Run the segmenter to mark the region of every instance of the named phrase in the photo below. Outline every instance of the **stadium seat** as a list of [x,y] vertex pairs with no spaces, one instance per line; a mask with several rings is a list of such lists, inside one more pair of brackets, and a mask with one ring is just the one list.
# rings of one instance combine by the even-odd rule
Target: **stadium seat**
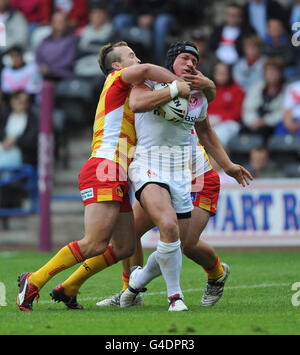
[[93,86],[88,80],[81,78],[74,77],[74,78],[62,80],[56,86],[56,101],[58,108],[64,110],[66,114],[68,123],[81,125],[81,124],[85,125],[91,118],[87,116],[88,113],[93,100]]
[[230,155],[231,159],[235,162],[240,164],[244,164],[248,162],[249,160],[250,153],[252,149],[257,148],[263,145],[263,138],[259,135],[250,134],[246,134],[242,133],[244,134],[239,134],[231,139],[227,145],[227,149]]
[[[59,145],[58,152],[56,152],[56,157],[62,156],[62,163],[65,168],[69,168],[69,151],[68,146],[71,134],[83,128],[91,126],[95,113],[95,85],[93,81],[78,77],[74,77],[72,78],[63,80],[57,83],[55,91],[56,109],[63,112],[65,117],[63,132],[61,130],[56,138]],[[60,152],[61,148],[65,151]]]
[[291,164],[287,164],[284,168],[284,171],[285,177],[292,178],[300,178],[300,163],[289,163]]
[[280,168],[290,163],[300,162],[300,137],[292,135],[284,135],[280,136],[273,136],[269,139],[268,144],[268,148],[271,160],[272,159]]
[[[0,173],[9,173],[10,176],[0,177],[0,216],[4,229],[8,229],[8,218],[15,216],[23,216],[38,213],[38,173],[37,168],[27,164],[23,164],[21,167],[13,168],[0,169]],[[22,205],[22,200],[26,197],[29,201],[29,205],[25,209]]]

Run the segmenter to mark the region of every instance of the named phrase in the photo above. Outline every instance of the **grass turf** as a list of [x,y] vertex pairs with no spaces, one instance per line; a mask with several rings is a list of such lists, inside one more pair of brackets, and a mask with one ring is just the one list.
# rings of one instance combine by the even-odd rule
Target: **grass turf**
[[[203,291],[206,284],[206,275],[201,268],[184,256],[181,280],[181,286],[185,296],[185,303],[189,308],[189,312],[167,312],[167,303],[164,280],[160,277],[152,281],[144,298],[145,306],[122,309],[118,307],[96,307],[95,302],[119,291],[121,287],[121,263],[107,269],[88,280],[82,287],[78,300],[84,306],[84,310],[67,310],[64,304],[51,302],[49,294],[52,288],[69,276],[76,266],[57,275],[41,290],[39,303],[34,302],[34,312],[20,312],[15,303],[18,290],[16,281],[19,274],[26,271],[34,271],[44,264],[54,253],[41,253],[34,251],[0,251],[0,282],[5,283],[7,307],[0,307],[0,335],[28,334],[85,335],[101,334],[118,335],[125,334],[149,335],[248,334],[300,334],[300,307],[293,306],[291,300],[293,295],[292,284],[300,281],[300,250],[222,251],[217,252],[221,259],[230,265],[231,271],[222,299],[213,307],[204,307],[200,305]],[[145,252],[145,260],[150,253]]]

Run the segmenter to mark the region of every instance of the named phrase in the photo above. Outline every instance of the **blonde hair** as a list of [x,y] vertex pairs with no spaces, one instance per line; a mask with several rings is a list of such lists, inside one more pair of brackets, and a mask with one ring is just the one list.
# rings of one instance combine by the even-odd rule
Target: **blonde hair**
[[109,43],[103,46],[100,51],[98,57],[98,62],[101,69],[105,76],[106,76],[111,72],[113,71],[112,64],[114,62],[120,62],[121,60],[120,56],[113,50],[116,48],[122,46],[128,46],[127,42],[123,41],[118,42],[114,43]]

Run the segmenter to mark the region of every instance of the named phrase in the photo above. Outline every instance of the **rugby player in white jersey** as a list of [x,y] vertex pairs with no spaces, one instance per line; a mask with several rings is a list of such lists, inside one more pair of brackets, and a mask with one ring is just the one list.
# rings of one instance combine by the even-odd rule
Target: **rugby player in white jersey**
[[[162,274],[166,282],[167,287],[170,311],[179,311],[188,309],[183,302],[183,296],[180,286],[181,255],[180,240],[184,242],[187,236],[191,214],[193,207],[188,186],[192,183],[189,179],[189,169],[185,162],[190,161],[185,148],[191,145],[191,130],[196,122],[199,133],[203,143],[207,145],[214,158],[229,175],[236,177],[239,182],[248,181],[249,173],[242,167],[231,162],[209,124],[207,118],[207,99],[203,92],[198,90],[192,90],[188,114],[183,122],[171,122],[163,120],[155,108],[164,102],[162,95],[157,96],[157,101],[153,99],[153,95],[146,94],[154,88],[144,84],[133,89],[130,95],[130,106],[135,115],[135,127],[138,141],[136,148],[136,154],[129,168],[129,174],[137,199],[154,224],[159,228],[160,238],[155,252],[151,254],[144,268],[136,267],[131,274],[128,287],[122,294],[120,298],[120,307],[130,307],[134,302],[138,293],[154,278]],[[195,72],[198,57],[198,53],[193,43],[178,41],[170,50],[174,57],[173,70],[180,77],[192,80],[192,76]],[[173,162],[167,159],[161,159],[162,147],[169,147],[164,152],[173,155]],[[228,276],[229,271],[228,267],[220,265],[223,270],[223,275]],[[172,172],[176,177],[182,171],[182,179],[172,178]],[[151,105],[154,110],[145,112]],[[171,173],[164,176],[164,172]],[[168,88],[164,89],[167,94]]]

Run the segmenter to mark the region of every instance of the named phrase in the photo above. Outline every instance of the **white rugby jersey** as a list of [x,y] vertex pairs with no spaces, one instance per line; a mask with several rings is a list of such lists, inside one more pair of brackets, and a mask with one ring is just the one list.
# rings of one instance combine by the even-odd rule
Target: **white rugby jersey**
[[[155,170],[159,169],[182,170],[190,167],[191,156],[192,152],[191,145],[191,130],[194,126],[195,122],[203,121],[207,115],[207,109],[208,103],[205,95],[200,91],[193,90],[190,97],[188,110],[188,114],[183,122],[176,122],[168,121],[161,117],[157,109],[148,112],[135,114],[135,126],[137,141],[135,155],[135,159],[139,159],[139,161]],[[147,81],[147,83],[152,89],[156,83]]]

